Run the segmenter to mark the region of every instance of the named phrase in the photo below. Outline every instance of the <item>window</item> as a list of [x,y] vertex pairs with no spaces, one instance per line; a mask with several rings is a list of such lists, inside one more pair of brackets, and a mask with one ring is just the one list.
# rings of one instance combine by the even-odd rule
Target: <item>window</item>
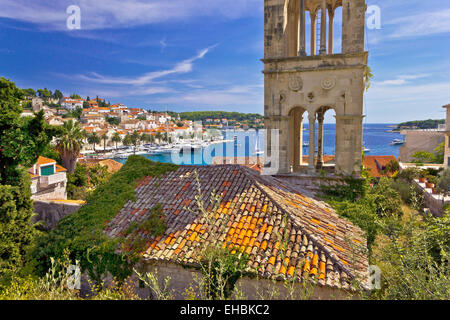
[[49,165],[47,166],[41,166],[41,176],[46,176],[53,175],[54,173],[54,165]]

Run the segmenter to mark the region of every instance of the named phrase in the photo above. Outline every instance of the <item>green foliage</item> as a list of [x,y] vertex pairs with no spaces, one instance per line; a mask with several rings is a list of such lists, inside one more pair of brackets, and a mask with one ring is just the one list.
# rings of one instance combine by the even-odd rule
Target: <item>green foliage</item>
[[393,300],[422,300],[435,299],[448,300],[450,296],[449,262],[450,236],[450,219],[448,215],[441,218],[433,218],[418,222],[416,218],[412,217],[410,222],[405,225],[396,239],[394,239],[384,246],[377,257],[377,264],[381,266],[383,283],[382,290],[377,294],[377,298]]
[[37,92],[39,97],[45,100],[47,100],[52,97],[52,92],[46,88],[42,89],[38,89]]
[[19,103],[23,96],[23,91],[15,86],[15,84],[2,77],[0,80],[0,178],[0,184],[18,185],[21,175],[19,166],[30,167],[35,163],[38,157],[46,147],[51,140],[54,130],[52,127],[47,125],[44,119],[44,115],[42,111],[36,114],[35,117],[27,117],[21,118],[20,115],[23,110]]
[[[145,220],[140,222],[133,221],[125,232],[124,236],[126,237],[133,233],[141,231],[146,232],[155,237],[162,236],[165,232],[167,228],[167,225],[161,204],[156,204],[150,211],[149,217]],[[123,246],[124,248],[128,248],[136,253],[143,252],[146,241],[136,234],[135,236],[131,241],[127,241]]]
[[61,91],[57,89],[56,89],[53,94],[53,98],[60,100],[64,97]]
[[36,91],[34,89],[30,88],[26,89],[23,89],[24,94],[27,98],[28,97],[32,98],[36,96]]
[[119,119],[115,117],[106,117],[106,119],[107,123],[111,125],[116,125],[117,127],[120,123]]
[[[235,112],[215,111],[198,111],[196,112],[184,112],[179,114],[181,120],[204,121],[207,119],[221,119],[225,118],[229,120],[243,121],[259,119],[263,120],[263,116],[261,114],[251,113],[248,114],[244,113]],[[172,112],[168,112],[172,117],[176,117],[177,113]]]
[[440,164],[444,163],[445,146],[445,142],[443,142],[437,146],[434,150],[435,163]]
[[429,152],[423,151],[417,151],[412,155],[413,161],[411,162],[416,163],[422,164],[429,163],[435,163],[435,158],[434,154]]
[[67,184],[67,194],[69,199],[76,200],[86,200],[91,193],[100,185],[105,182],[109,179],[111,175],[108,171],[106,167],[98,165],[92,166],[88,168],[86,165],[77,164],[74,174],[68,173],[67,176],[68,181]]
[[428,120],[423,120],[404,122],[399,124],[397,128],[398,130],[401,128],[409,128],[428,129],[437,129],[439,124],[445,124],[445,119],[436,120],[432,120],[430,119]]
[[15,186],[5,185],[0,185],[0,283],[7,281],[10,276],[15,273],[23,266],[28,247],[32,244],[35,234],[35,230],[31,222],[31,218],[33,214],[33,201],[31,200],[30,181],[29,175],[22,169],[22,176],[19,184]]
[[388,173],[393,174],[400,171],[400,166],[399,162],[395,160],[391,160],[384,168],[382,171],[384,172],[382,173]]
[[76,94],[72,94],[70,97],[70,98],[75,99],[82,99],[82,97],[80,95]]
[[170,170],[175,170],[177,166],[170,164],[156,163],[139,156],[130,156],[126,164],[105,183],[100,185],[88,199],[88,203],[75,214],[66,217],[60,221],[57,227],[41,238],[33,253],[39,267],[37,271],[41,273],[49,267],[48,257],[61,257],[65,249],[70,249],[71,257],[80,261],[80,265],[83,270],[88,272],[92,279],[99,282],[102,276],[108,272],[122,280],[131,274],[131,268],[135,261],[135,254],[122,251],[118,251],[122,240],[108,238],[103,232],[105,226],[120,210],[129,200],[135,200],[135,189],[141,179],[147,176],[158,177]]
[[321,184],[320,187],[321,192],[324,198],[331,200],[344,200],[355,201],[361,198],[366,194],[368,187],[368,180],[363,178],[356,178],[352,176],[346,176],[342,175],[341,180],[336,183],[332,182],[328,184]]
[[57,136],[56,149],[60,154],[63,166],[67,169],[69,173],[73,173],[75,168],[76,162],[83,145],[84,133],[78,123],[70,120],[65,122],[61,129],[60,133]]
[[450,170],[448,167],[447,169],[443,171],[439,177],[439,179],[437,185],[437,186],[441,192],[448,194],[450,192],[449,187],[450,189]]
[[391,184],[391,180],[387,178],[382,178],[379,183],[372,187],[367,194],[367,200],[372,201],[375,206],[376,214],[381,217],[400,217],[403,213],[401,209],[402,203],[401,198],[398,192],[392,188]]

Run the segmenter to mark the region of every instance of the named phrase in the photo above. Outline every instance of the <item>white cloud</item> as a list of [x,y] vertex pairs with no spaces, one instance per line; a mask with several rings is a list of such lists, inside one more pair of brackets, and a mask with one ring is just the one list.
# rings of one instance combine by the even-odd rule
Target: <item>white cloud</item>
[[66,29],[66,8],[70,5],[77,4],[81,9],[81,29],[98,29],[124,27],[187,19],[195,17],[210,16],[220,16],[229,19],[235,19],[245,16],[261,14],[262,4],[261,0],[125,0],[80,0],[76,1],[70,0],[64,0],[50,3],[43,0],[0,0],[0,17],[9,18],[39,24],[46,28],[60,30]]
[[436,11],[409,16],[395,19],[385,24],[392,24],[397,26],[396,30],[389,36],[393,38],[416,37],[446,33],[450,33],[450,9]]
[[140,76],[134,78],[126,77],[118,77],[104,76],[94,72],[89,75],[78,75],[77,77],[82,80],[94,82],[104,84],[127,85],[140,86],[150,83],[155,80],[173,74],[180,74],[192,72],[193,68],[194,62],[200,59],[203,59],[208,52],[216,46],[213,46],[202,50],[195,56],[193,58],[187,59],[178,63],[171,69],[150,72]]
[[[164,97],[157,100],[158,103],[163,103],[194,106],[219,107],[236,107],[249,106],[251,107],[260,106],[260,110],[255,110],[252,112],[261,112],[264,104],[263,97],[263,85],[241,85],[243,86],[234,85],[227,88],[221,89],[206,89],[183,92],[177,95],[172,95],[169,97]],[[248,108],[245,110],[250,112]]]
[[425,78],[429,76],[428,74],[419,74],[415,75],[399,75],[396,79],[392,79],[379,82],[374,82],[378,85],[381,86],[391,86],[389,85],[398,86],[408,84],[412,81],[410,80],[415,80]]

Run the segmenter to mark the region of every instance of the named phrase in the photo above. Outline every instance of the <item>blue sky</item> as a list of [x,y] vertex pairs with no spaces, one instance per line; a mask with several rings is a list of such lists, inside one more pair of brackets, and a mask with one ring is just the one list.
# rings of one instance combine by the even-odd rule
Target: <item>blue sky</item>
[[[83,96],[102,96],[114,103],[120,102],[132,107],[180,111],[205,110],[220,110],[263,113],[263,65],[260,60],[263,56],[263,0],[63,0],[57,1],[27,0],[0,0],[0,74],[14,81],[21,87],[59,89],[67,95],[76,92]],[[365,113],[367,122],[392,123],[409,120],[431,118],[445,118],[441,106],[450,102],[450,2],[442,0],[367,0],[368,5],[378,5],[381,9],[382,28],[378,30],[367,30],[367,46],[370,52],[370,65],[375,76],[366,99]],[[70,5],[78,5],[81,9],[81,30],[68,30],[66,26],[67,15],[66,8]],[[337,31],[335,35],[336,50],[340,50],[339,35]],[[336,17],[336,27],[341,18]]]

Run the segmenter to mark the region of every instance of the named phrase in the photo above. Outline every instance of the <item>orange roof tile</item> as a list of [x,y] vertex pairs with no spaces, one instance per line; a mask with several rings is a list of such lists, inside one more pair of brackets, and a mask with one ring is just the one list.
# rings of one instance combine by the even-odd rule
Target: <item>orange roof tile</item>
[[[150,234],[144,236],[149,243],[156,243],[147,248],[143,256],[143,260],[195,264],[199,252],[198,248],[200,244],[218,242],[223,247],[227,247],[236,252],[245,252],[248,256],[248,268],[256,266],[262,270],[259,275],[269,278],[283,276],[302,278],[305,271],[308,277],[318,277],[319,283],[335,287],[345,286],[357,276],[365,278],[368,265],[368,257],[364,252],[355,251],[345,239],[349,237],[365,244],[362,231],[347,221],[340,218],[333,209],[324,203],[307,197],[282,184],[275,177],[263,176],[253,170],[239,165],[219,165],[215,166],[181,166],[175,171],[167,173],[159,179],[144,179],[136,190],[136,202],[129,201],[109,223],[104,231],[111,237],[120,237],[129,226],[130,221],[147,219],[153,206],[160,203],[166,215],[167,230],[160,239],[156,239]],[[212,220],[206,220],[198,211],[196,200],[197,188],[194,171],[198,172],[200,187],[206,195],[215,190],[216,195],[228,190]],[[142,216],[131,215],[135,211],[144,212]],[[279,238],[280,234],[288,238],[286,242]],[[347,261],[354,261],[355,256],[358,263],[351,265]],[[223,213],[228,206],[229,213]],[[283,249],[283,259],[279,258]]]

